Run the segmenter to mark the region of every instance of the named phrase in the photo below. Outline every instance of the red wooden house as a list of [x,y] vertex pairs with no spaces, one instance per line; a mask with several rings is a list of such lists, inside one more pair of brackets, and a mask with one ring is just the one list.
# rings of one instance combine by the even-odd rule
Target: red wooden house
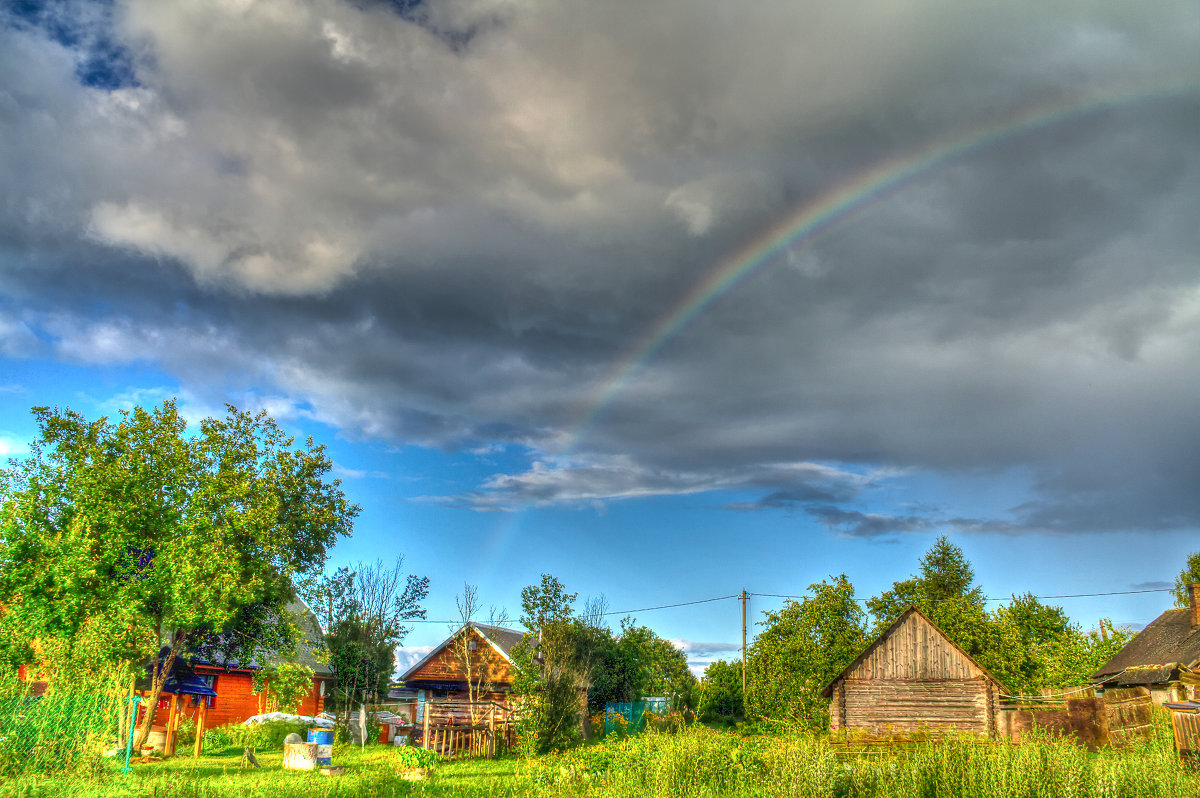
[[[314,674],[311,688],[295,709],[299,715],[315,715],[323,711],[326,692],[332,687],[333,675],[328,666],[317,658],[313,649],[319,650],[322,635],[317,619],[310,609],[298,599],[288,604],[288,610],[305,635],[291,658],[282,654],[267,654],[262,661],[237,662],[218,656],[185,655],[173,670],[172,676],[182,681],[195,677],[203,681],[215,692],[215,696],[184,695],[179,707],[182,714],[197,720],[203,715],[206,728],[241,722],[250,717],[271,710],[264,703],[265,695],[253,693],[253,675],[264,666],[291,660],[312,669]],[[160,710],[168,710],[172,700],[171,694],[160,695],[158,706]]]

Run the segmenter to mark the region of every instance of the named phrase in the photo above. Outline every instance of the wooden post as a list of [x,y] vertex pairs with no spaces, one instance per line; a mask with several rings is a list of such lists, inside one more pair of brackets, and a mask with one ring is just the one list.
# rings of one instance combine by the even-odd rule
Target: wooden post
[[745,707],[746,693],[746,608],[748,597],[748,593],[743,589],[741,594],[742,608],[742,677],[743,701]]
[[207,707],[207,697],[201,697],[199,710],[197,715],[196,734],[193,750],[193,757],[199,757],[202,752],[202,746],[205,727]]
[[424,703],[424,713],[423,724],[422,745],[426,750],[430,750],[429,727],[430,701],[427,699]]
[[488,747],[488,759],[494,758],[495,752],[495,730],[494,717],[495,703],[489,703]]

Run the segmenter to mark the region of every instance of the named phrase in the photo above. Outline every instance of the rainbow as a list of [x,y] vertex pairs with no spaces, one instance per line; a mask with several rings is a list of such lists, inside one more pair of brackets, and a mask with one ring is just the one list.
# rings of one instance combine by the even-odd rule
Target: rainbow
[[856,218],[880,200],[891,196],[936,168],[1007,139],[1022,136],[1072,119],[1139,102],[1169,98],[1196,90],[1200,81],[1194,76],[1188,80],[1146,85],[1106,93],[1103,97],[1071,102],[1031,106],[989,125],[971,129],[869,167],[823,193],[765,231],[713,267],[701,281],[685,294],[654,324],[632,344],[599,381],[584,412],[568,437],[568,452],[639,369],[711,305],[798,244],[804,244]]

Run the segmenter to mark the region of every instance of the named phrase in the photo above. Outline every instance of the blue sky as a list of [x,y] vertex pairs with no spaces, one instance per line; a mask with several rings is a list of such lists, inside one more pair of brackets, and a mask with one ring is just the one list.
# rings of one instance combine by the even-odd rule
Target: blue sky
[[[403,555],[411,571],[431,577],[430,619],[449,620],[464,582],[517,617],[520,588],[551,572],[582,597],[603,595],[617,612],[736,594],[801,594],[810,583],[845,572],[864,599],[908,576],[939,533],[964,549],[988,597],[1163,589],[1200,544],[1200,434],[1193,402],[1200,384],[1200,112],[1200,12],[1194,3],[1152,0],[1130,15],[1127,4],[872,2],[852,9],[788,0],[738,10],[697,0],[602,4],[544,0],[153,2],[146,0],[27,1],[0,10],[0,452],[17,457],[33,434],[29,407],[54,404],[95,416],[176,396],[191,418],[219,412],[225,402],[271,412],[289,430],[327,444],[349,495],[363,507],[355,535],[334,550],[330,566]],[[737,653],[741,609],[731,600],[635,613],[638,620],[685,647],[695,665]],[[1060,600],[1079,623],[1147,623],[1169,603],[1164,592]],[[413,631],[408,656],[438,642],[448,630],[439,622]],[[752,599],[753,616],[783,601],[764,595]]]

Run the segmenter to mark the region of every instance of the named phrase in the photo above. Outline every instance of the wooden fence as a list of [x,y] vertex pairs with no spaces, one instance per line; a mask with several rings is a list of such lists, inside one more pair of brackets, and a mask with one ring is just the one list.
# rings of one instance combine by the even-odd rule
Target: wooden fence
[[419,728],[415,735],[423,748],[436,752],[444,759],[463,757],[494,757],[499,750],[510,747],[513,742],[512,710],[508,706],[491,701],[474,702],[466,701],[428,701],[424,701],[424,709]]

